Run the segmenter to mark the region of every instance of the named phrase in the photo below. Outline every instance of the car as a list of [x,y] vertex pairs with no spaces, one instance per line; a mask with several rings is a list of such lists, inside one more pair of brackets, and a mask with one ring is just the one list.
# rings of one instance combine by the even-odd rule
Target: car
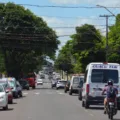
[[45,75],[43,74],[41,74],[40,77],[40,79],[45,79]]
[[7,90],[8,99],[8,103],[11,104],[13,103],[13,99],[12,88],[11,89],[9,82],[8,84],[7,78],[4,78],[0,79],[0,84],[3,85],[3,86],[5,90],[6,92]]
[[64,92],[67,93],[67,91],[69,91],[70,84],[70,80],[68,80],[64,88]]
[[30,89],[29,86],[29,82],[26,80],[22,79],[20,80],[19,81],[19,82],[22,87],[22,89],[30,90],[28,89]]
[[80,84],[81,83],[79,82],[84,80],[84,76],[82,75],[73,75],[70,83],[69,91],[69,95],[72,95],[74,93],[78,93]]
[[43,85],[43,79],[37,79],[37,85]]
[[9,77],[8,80],[9,83],[11,88],[12,88],[13,97],[15,98],[22,97],[22,88],[20,84],[15,78]]
[[7,92],[9,91],[5,91],[4,87],[2,86],[4,85],[0,85],[0,108],[3,108],[3,110],[7,110],[8,108],[8,97]]
[[[108,62],[103,63],[93,62],[94,63],[89,63],[86,68],[85,74],[84,85],[83,83],[82,99],[82,106],[86,108],[87,110],[90,106],[91,105],[103,105],[104,101],[104,99],[106,95],[102,95],[103,88],[105,88],[107,84],[107,83],[109,80],[113,80],[114,84],[114,86],[118,88],[118,93],[120,93],[119,84],[120,86],[120,71],[119,73],[120,69],[120,65],[117,63],[106,63]],[[120,101],[118,101],[118,106],[120,105]]]
[[57,81],[58,80],[52,80],[51,83],[51,88],[52,88],[56,87]]
[[65,86],[67,81],[65,80],[59,80],[56,85],[56,89],[59,90],[57,89],[63,88],[63,90]]

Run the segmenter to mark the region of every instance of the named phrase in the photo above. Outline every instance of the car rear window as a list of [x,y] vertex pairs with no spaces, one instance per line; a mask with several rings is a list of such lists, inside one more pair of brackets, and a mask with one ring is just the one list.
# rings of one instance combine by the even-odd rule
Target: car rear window
[[107,83],[108,80],[112,80],[115,82],[113,83],[118,83],[118,70],[114,70],[102,69],[93,69],[92,72],[91,78],[91,82],[96,83]]
[[65,84],[68,82],[66,81],[59,81],[60,83]]
[[73,82],[73,84],[79,84],[80,78],[78,77],[74,77]]

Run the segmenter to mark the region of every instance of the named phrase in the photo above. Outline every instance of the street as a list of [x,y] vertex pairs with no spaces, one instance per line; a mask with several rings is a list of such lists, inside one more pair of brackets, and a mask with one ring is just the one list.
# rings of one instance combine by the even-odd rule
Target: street
[[[81,107],[81,103],[78,99],[77,95],[73,94],[71,97],[69,94],[65,94],[63,90],[59,90],[51,89],[49,84],[45,84],[47,85],[44,87],[38,87],[36,90],[24,91],[23,92],[24,97],[20,99],[15,99],[13,105],[9,105],[9,110],[7,111],[0,110],[0,115],[2,120],[9,120],[7,119],[14,120],[55,120],[80,120],[78,119],[85,120],[108,120],[107,115],[104,115],[103,112],[103,107],[93,107],[87,110]],[[120,120],[120,112],[118,112],[118,113],[115,117],[114,115],[115,120]]]

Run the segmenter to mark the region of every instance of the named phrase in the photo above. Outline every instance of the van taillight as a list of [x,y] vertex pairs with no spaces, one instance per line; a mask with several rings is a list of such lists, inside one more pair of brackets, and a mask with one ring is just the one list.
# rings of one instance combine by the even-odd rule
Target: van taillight
[[86,86],[86,93],[90,93],[89,92],[90,85],[88,83]]

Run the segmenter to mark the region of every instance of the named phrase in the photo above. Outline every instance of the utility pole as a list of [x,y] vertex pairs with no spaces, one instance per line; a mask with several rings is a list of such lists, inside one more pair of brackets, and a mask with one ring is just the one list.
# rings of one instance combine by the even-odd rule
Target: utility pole
[[109,47],[108,40],[108,21],[109,17],[113,17],[113,15],[100,15],[100,17],[105,17],[106,19],[106,62],[108,62],[108,45]]

